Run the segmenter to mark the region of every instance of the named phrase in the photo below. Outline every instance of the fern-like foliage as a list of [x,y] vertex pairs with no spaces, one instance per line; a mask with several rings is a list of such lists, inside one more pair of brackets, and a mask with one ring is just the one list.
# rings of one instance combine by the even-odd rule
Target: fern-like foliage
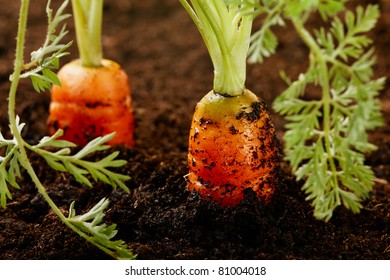
[[4,209],[6,207],[7,199],[12,199],[12,195],[8,186],[11,186],[16,189],[21,189],[17,182],[17,177],[21,177],[21,174],[18,162],[19,154],[16,146],[7,146],[5,157],[0,157],[0,199],[1,205]]
[[[312,49],[309,68],[306,73],[301,75],[298,80],[290,84],[289,88],[276,99],[274,105],[275,110],[286,116],[289,122],[285,136],[286,148],[286,159],[290,162],[298,180],[305,179],[303,190],[308,194],[307,199],[312,201],[315,216],[319,219],[328,220],[332,217],[333,210],[341,204],[355,213],[359,212],[362,206],[361,201],[369,197],[375,176],[370,167],[365,165],[365,154],[375,149],[374,145],[370,144],[368,140],[367,131],[382,125],[382,121],[378,96],[384,84],[384,78],[374,79],[372,67],[375,62],[374,52],[366,49],[373,43],[365,33],[373,28],[379,15],[378,7],[374,5],[368,5],[366,9],[358,6],[356,13],[346,12],[344,21],[337,17],[331,17],[331,28],[327,32],[324,27],[314,32],[315,36],[307,41],[314,45],[309,45]],[[301,98],[305,93],[309,84],[314,88],[319,86],[322,93],[320,100],[305,100]],[[307,34],[304,29],[300,29],[301,34]]]
[[[93,186],[87,176],[88,174],[96,181],[102,181],[115,187],[120,186],[124,191],[129,192],[129,188],[123,183],[131,177],[110,170],[107,168],[120,167],[124,165],[126,161],[116,159],[118,152],[115,152],[96,162],[85,160],[84,158],[98,151],[106,150],[109,146],[104,144],[113,137],[113,133],[105,136],[96,138],[74,155],[71,155],[71,148],[76,146],[72,143],[58,138],[62,136],[62,132],[60,129],[57,133],[50,137],[44,137],[38,144],[34,146],[24,143],[26,148],[42,156],[50,166],[55,170],[72,174],[76,180],[89,186]],[[102,222],[104,217],[104,211],[108,206],[109,203],[107,199],[102,199],[99,203],[86,213],[82,215],[76,215],[74,208],[74,203],[70,206],[69,215],[64,221],[68,225],[81,236],[108,254],[115,258],[122,259],[134,259],[135,257],[122,240],[110,240],[115,237],[117,232],[115,224],[108,226]],[[1,206],[5,208],[8,199],[13,199],[9,187],[10,186],[16,189],[21,189],[16,179],[21,178],[21,169],[25,164],[26,159],[21,156],[18,143],[15,139],[6,140],[0,132],[0,148],[5,147],[5,156],[0,158],[0,198]],[[20,134],[25,124],[20,124],[17,117],[18,131]]]
[[[4,208],[6,207],[7,199],[12,199],[12,195],[10,191],[9,186],[10,186],[16,189],[21,189],[16,179],[21,178],[21,173],[20,164],[21,160],[18,144],[15,138],[10,140],[5,139],[0,131],[0,149],[3,148],[5,152],[4,156],[0,156],[0,205]],[[21,132],[25,124],[19,124],[19,117],[16,121],[17,125],[17,129]]]
[[128,248],[126,244],[121,240],[112,241],[111,239],[115,237],[117,233],[116,226],[115,224],[109,225],[105,224],[103,221],[105,215],[104,212],[107,208],[109,204],[108,200],[104,198],[86,213],[81,215],[76,215],[74,207],[74,203],[71,204],[67,220],[70,224],[78,229],[83,234],[86,239],[116,259],[134,259],[135,257]]
[[[119,154],[118,151],[112,153],[99,161],[91,161],[84,159],[94,153],[108,149],[111,146],[104,144],[113,137],[115,133],[113,133],[100,137],[98,137],[91,141],[78,152],[71,156],[71,148],[75,146],[74,144],[68,141],[59,139],[63,134],[63,130],[58,130],[53,136],[42,138],[40,142],[34,146],[28,146],[31,150],[39,154],[44,158],[51,168],[58,171],[67,172],[73,175],[77,181],[91,187],[92,185],[91,180],[86,176],[90,174],[94,181],[102,181],[113,186],[114,188],[118,187],[122,188],[125,192],[129,192],[128,187],[123,183],[131,178],[129,176],[117,173],[107,168],[115,168],[124,166],[127,161],[116,159]],[[59,148],[54,152],[42,148],[49,148]]]
[[48,28],[46,38],[41,48],[31,53],[31,61],[23,67],[25,71],[21,76],[23,78],[29,77],[36,92],[40,92],[51,88],[53,83],[60,86],[60,82],[57,76],[53,71],[58,69],[60,64],[59,62],[60,58],[69,54],[66,50],[69,48],[72,43],[62,44],[61,41],[67,34],[66,25],[63,25],[57,35],[56,32],[59,24],[60,24],[66,19],[70,17],[70,14],[64,14],[64,10],[68,4],[69,0],[64,1],[53,17],[53,11],[50,7],[51,1],[49,0],[46,7],[46,12],[48,20]]

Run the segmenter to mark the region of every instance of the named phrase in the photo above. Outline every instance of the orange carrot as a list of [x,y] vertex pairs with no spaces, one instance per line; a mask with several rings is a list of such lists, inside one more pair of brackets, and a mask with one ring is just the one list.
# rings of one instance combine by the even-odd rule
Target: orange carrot
[[91,139],[116,131],[115,136],[110,140],[109,144],[123,144],[130,147],[135,146],[134,135],[134,118],[132,110],[132,101],[130,95],[130,89],[127,75],[116,62],[104,59],[102,67],[85,67],[81,65],[80,60],[76,60],[66,65],[57,73],[62,86],[53,86],[52,93],[52,98],[50,106],[49,127],[52,134],[60,128],[64,130],[63,138],[79,145],[86,145]]
[[[277,183],[279,164],[279,143],[275,135],[275,130],[270,118],[267,106],[247,89],[244,94],[233,97],[227,97],[211,91],[197,105],[192,122],[189,143],[188,163],[190,171],[188,177],[188,186],[190,190],[196,190],[204,197],[216,201],[223,207],[238,205],[244,197],[243,193],[246,188],[251,188],[261,198],[268,202],[274,193]],[[223,106],[223,111],[217,110]]]
[[223,0],[179,0],[183,5],[197,26],[206,44],[214,66],[214,88],[197,104],[193,118],[190,134],[188,159],[189,173],[187,177],[187,185],[190,190],[199,192],[202,197],[216,202],[223,207],[237,206],[243,199],[245,190],[250,188],[262,199],[268,203],[278,187],[278,179],[280,165],[279,144],[267,107],[264,102],[251,92],[245,88],[246,68],[246,55],[248,51],[253,17],[240,14],[240,3],[227,5]]
[[53,135],[59,129],[64,130],[63,138],[79,145],[86,145],[90,140],[116,131],[115,135],[107,144],[121,144],[133,148],[135,144],[134,135],[135,130],[131,93],[127,74],[121,69],[120,65],[110,60],[102,59],[101,40],[102,0],[88,1],[73,0],[72,3],[76,27],[77,41],[80,55],[80,59],[68,63],[57,73],[61,86],[54,85],[52,89],[49,119],[48,123],[50,131]]

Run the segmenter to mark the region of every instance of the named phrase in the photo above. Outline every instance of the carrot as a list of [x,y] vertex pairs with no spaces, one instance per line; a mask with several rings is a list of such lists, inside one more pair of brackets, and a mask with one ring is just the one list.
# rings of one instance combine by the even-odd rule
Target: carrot
[[54,85],[52,91],[52,98],[50,107],[49,127],[53,135],[60,128],[64,130],[64,138],[74,143],[81,145],[85,145],[95,137],[105,135],[115,131],[116,134],[109,144],[123,144],[131,147],[135,145],[133,133],[134,131],[134,118],[132,110],[132,103],[129,84],[127,76],[117,63],[109,60],[102,60],[102,67],[83,67],[80,60],[76,60],[65,65],[58,73],[61,86]]
[[58,129],[64,130],[63,138],[79,145],[86,145],[90,140],[116,131],[115,135],[107,144],[121,144],[131,147],[135,147],[134,132],[135,127],[130,87],[127,75],[116,62],[102,58],[101,41],[101,28],[103,0],[73,0],[72,5],[74,14],[78,47],[80,55],[80,59],[68,63],[57,73],[61,86],[54,85],[51,94],[50,112],[48,122],[50,132],[54,134]]
[[244,191],[249,188],[253,190],[260,199],[269,202],[276,191],[278,184],[280,161],[279,143],[270,116],[268,108],[265,103],[249,90],[245,88],[246,68],[246,57],[248,50],[252,21],[251,17],[239,14],[239,5],[226,5],[223,0],[179,0],[182,4],[194,21],[204,39],[213,63],[215,76],[213,88],[196,106],[190,130],[188,160],[189,172],[187,178],[187,186],[190,190],[199,192],[202,197],[216,202],[222,207],[229,207],[238,205],[244,199]]
[[[242,95],[234,97],[226,97],[212,91],[208,94],[198,103],[193,117],[190,135],[188,161],[190,171],[188,177],[188,189],[199,191],[202,196],[217,201],[223,206],[234,206],[240,203],[243,198],[245,188],[252,188],[258,196],[268,202],[275,191],[275,187],[279,162],[278,147],[278,141],[275,135],[275,130],[271,122],[267,106],[247,89]],[[224,107],[224,112],[219,111],[218,107]]]

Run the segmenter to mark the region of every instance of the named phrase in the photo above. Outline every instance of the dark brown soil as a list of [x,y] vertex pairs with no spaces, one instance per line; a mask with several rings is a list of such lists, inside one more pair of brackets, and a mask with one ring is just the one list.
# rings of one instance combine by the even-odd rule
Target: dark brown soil
[[[302,183],[296,183],[286,163],[282,163],[283,177],[279,193],[269,205],[265,205],[248,190],[243,202],[235,209],[222,209],[187,190],[184,178],[187,172],[186,162],[189,127],[195,105],[212,87],[212,66],[203,42],[195,26],[177,0],[154,0],[134,1],[117,0],[105,2],[103,45],[105,57],[119,62],[130,76],[137,123],[137,148],[112,147],[129,163],[120,171],[131,176],[128,186],[134,190],[129,195],[120,190],[115,191],[100,182],[91,189],[76,182],[71,176],[54,172],[47,167],[40,157],[30,155],[37,173],[54,201],[66,211],[72,201],[76,200],[76,210],[81,213],[105,196],[112,200],[105,221],[118,224],[118,237],[124,240],[141,259],[390,259],[390,93],[389,80],[381,96],[386,125],[370,134],[370,140],[380,148],[366,159],[378,177],[370,199],[365,202],[362,212],[357,215],[339,207],[330,222],[326,223],[313,219],[311,206],[300,189]],[[20,182],[22,190],[13,192],[13,200],[0,213],[0,259],[105,259],[110,258],[76,235],[59,221],[26,175]],[[280,30],[281,41],[278,54],[261,65],[250,65],[248,69],[247,86],[269,104],[285,87],[278,74],[283,69],[293,78],[303,71],[307,63],[307,52],[293,31]],[[8,76],[12,72],[19,1],[0,0],[6,9],[0,10],[0,127],[3,134],[9,136],[7,110]],[[17,113],[26,124],[24,137],[34,143],[48,133],[46,124],[50,93],[34,93],[28,81],[23,81],[19,89]],[[388,76],[390,72],[389,34],[390,22],[390,2],[381,0],[382,18],[372,33],[378,56],[375,72],[377,76]],[[40,46],[45,28],[44,0],[34,0],[29,21],[27,53]],[[273,119],[281,140],[284,130],[284,122],[280,116],[273,114]],[[71,55],[62,61],[64,63],[78,56],[75,43]],[[69,20],[69,38],[73,38],[73,23]],[[352,4],[370,2],[355,0]]]

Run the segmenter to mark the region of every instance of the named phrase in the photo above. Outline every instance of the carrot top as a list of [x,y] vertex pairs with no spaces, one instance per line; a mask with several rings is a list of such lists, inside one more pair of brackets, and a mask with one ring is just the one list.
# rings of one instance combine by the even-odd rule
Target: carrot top
[[246,59],[250,41],[250,36],[253,19],[253,16],[240,14],[239,4],[227,4],[222,0],[179,0],[190,15],[198,28],[204,40],[212,61],[214,69],[214,83],[213,88],[215,92],[231,96],[237,96],[242,94],[245,88],[246,70]]
[[103,0],[72,0],[72,5],[75,23],[77,42],[81,64],[86,67],[100,67],[102,59],[102,51],[101,36],[102,24],[103,4]]

